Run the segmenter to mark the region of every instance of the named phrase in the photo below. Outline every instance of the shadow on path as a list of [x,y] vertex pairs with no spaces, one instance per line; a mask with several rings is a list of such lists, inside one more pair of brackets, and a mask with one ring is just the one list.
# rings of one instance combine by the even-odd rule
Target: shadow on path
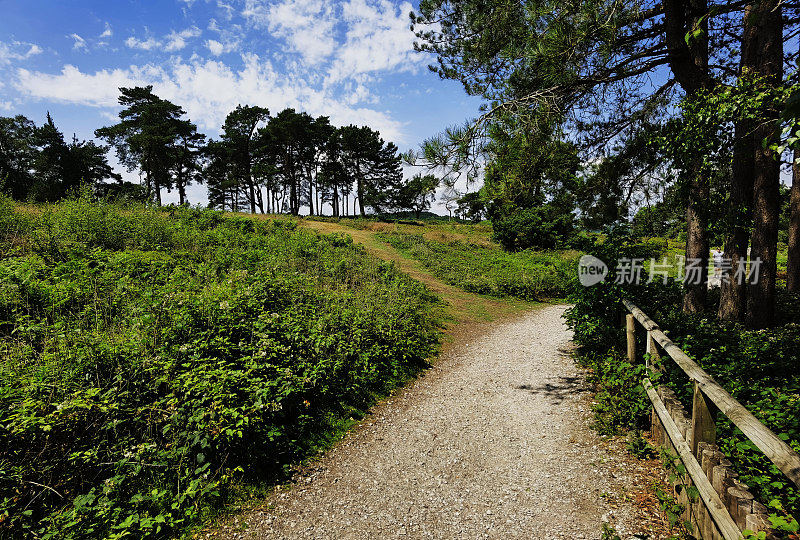
[[514,386],[514,389],[526,391],[533,395],[540,395],[550,399],[553,405],[559,405],[564,401],[578,394],[588,393],[590,389],[583,379],[577,376],[562,376],[555,382],[547,382],[541,385],[534,386],[526,384]]

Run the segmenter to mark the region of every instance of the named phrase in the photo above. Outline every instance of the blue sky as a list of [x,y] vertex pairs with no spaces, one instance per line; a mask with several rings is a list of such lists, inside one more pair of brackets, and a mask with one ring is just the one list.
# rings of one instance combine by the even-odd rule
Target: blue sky
[[[0,115],[23,114],[40,124],[49,110],[65,135],[91,139],[95,128],[113,123],[117,112],[118,86],[153,84],[157,94],[182,106],[205,134],[215,137],[226,114],[238,104],[264,105],[274,113],[288,106],[314,114],[330,116],[333,123],[369,125],[406,150],[449,126],[476,114],[479,101],[465,95],[459,83],[440,80],[425,67],[433,58],[413,52],[413,35],[408,27],[408,12],[417,6],[388,0],[238,0],[70,1],[0,1]],[[190,191],[191,202],[204,202],[204,187]]]

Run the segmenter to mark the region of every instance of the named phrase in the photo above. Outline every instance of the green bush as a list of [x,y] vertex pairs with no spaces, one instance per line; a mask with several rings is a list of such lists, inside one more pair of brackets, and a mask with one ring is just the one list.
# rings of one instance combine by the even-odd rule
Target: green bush
[[75,538],[172,537],[230,498],[236,487],[278,479],[287,465],[312,452],[340,420],[359,415],[380,393],[386,392],[420,369],[436,347],[438,335],[432,297],[421,285],[339,236],[319,236],[292,223],[225,218],[218,213],[174,208],[169,214],[139,207],[120,207],[81,199],[46,208],[29,220],[0,203],[0,220],[13,226],[28,220],[25,233],[30,240],[22,249],[0,255],[0,408],[0,537]]
[[[767,330],[749,331],[737,324],[721,322],[710,316],[681,313],[681,289],[675,282],[622,286],[615,283],[614,261],[623,258],[648,258],[654,247],[638,241],[621,231],[613,233],[588,252],[609,263],[611,271],[604,283],[590,287],[574,286],[570,297],[574,304],[566,316],[580,350],[581,360],[592,368],[599,394],[595,411],[598,426],[606,433],[637,429],[645,425],[648,403],[638,387],[644,375],[640,366],[633,368],[615,351],[621,350],[626,339],[620,321],[623,310],[620,299],[627,297],[644,310],[660,327],[668,330],[670,338],[765,424],[796,450],[800,450],[800,381],[796,375],[800,370],[800,330],[797,297],[781,293],[779,318],[786,324]],[[800,494],[774,465],[744,437],[742,433],[720,416],[718,443],[725,454],[731,458],[741,479],[752,487],[757,497],[768,502],[778,498],[795,517],[800,511]],[[687,407],[691,408],[692,386],[685,374],[668,358],[663,361],[666,372],[661,382],[672,387]],[[715,297],[711,294],[706,312],[713,314]],[[639,350],[645,350],[642,341]]]
[[554,252],[539,252],[529,251],[510,253],[501,250],[455,241],[445,243],[429,240],[419,235],[400,233],[384,233],[379,236],[396,248],[406,252],[419,261],[435,275],[450,284],[475,293],[502,297],[509,296],[527,300],[561,297],[565,296],[576,273],[576,261],[573,255]]
[[574,216],[570,213],[565,213],[552,206],[543,206],[516,210],[504,216],[492,220],[495,239],[508,251],[516,251],[530,249],[552,249],[567,246],[574,232]]

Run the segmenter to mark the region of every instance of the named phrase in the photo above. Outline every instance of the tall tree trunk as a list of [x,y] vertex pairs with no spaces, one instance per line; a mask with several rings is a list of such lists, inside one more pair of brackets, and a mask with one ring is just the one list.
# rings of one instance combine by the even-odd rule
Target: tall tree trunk
[[162,206],[161,187],[157,177],[156,178],[154,184],[157,206]]
[[736,278],[736,270],[746,264],[749,241],[749,231],[752,220],[752,205],[755,139],[753,133],[754,127],[752,121],[741,121],[735,127],[735,138],[729,207],[731,230],[730,234],[726,240],[723,258],[732,264],[728,279],[722,279],[720,301],[718,309],[718,317],[723,320],[734,321],[744,321],[746,306],[746,297],[747,285],[744,280]]
[[[745,322],[750,328],[763,328],[773,325],[775,312],[775,290],[777,275],[777,247],[780,205],[779,189],[780,183],[780,164],[769,145],[756,144],[754,163],[755,169],[753,199],[754,226],[751,244],[751,260],[760,265],[758,279],[753,279],[748,290],[747,312]],[[758,24],[758,74],[772,78],[771,83],[780,84],[783,71],[783,24],[780,0],[770,0],[759,3],[755,8]],[[779,130],[778,111],[765,111],[764,117],[755,131],[756,141],[773,141]]]
[[704,207],[709,199],[709,186],[707,178],[698,170],[693,171],[689,192],[689,200],[686,213],[687,229],[686,261],[688,266],[690,262],[699,266],[700,276],[688,276],[683,299],[683,312],[688,313],[698,313],[703,311],[707,292],[709,243],[707,231],[707,215]]
[[248,169],[246,176],[246,180],[248,189],[250,206],[250,213],[255,215],[256,211],[256,204],[255,187],[252,179],[252,175]]
[[[707,0],[663,0],[665,41],[668,47],[670,69],[678,82],[689,97],[712,84],[708,70],[708,37],[707,19],[703,18],[707,11]],[[689,199],[686,212],[687,234],[686,259],[695,261],[700,266],[701,282],[696,284],[687,283],[683,301],[683,311],[689,313],[702,312],[707,294],[708,241],[707,222],[704,210],[709,196],[708,180],[702,172],[702,155],[698,157],[689,169]],[[690,40],[686,40],[687,33],[697,28],[704,30],[702,34]]]
[[339,202],[338,189],[334,183],[333,190],[333,194],[331,204],[332,202],[332,210],[333,216],[338,218],[340,213],[339,208]]
[[793,173],[792,184],[790,199],[790,213],[787,278],[787,287],[790,292],[796,292],[800,291],[800,164],[797,163],[800,158],[800,150],[795,150],[793,158],[792,173]]
[[363,198],[363,184],[362,179],[360,173],[357,177],[357,196],[359,208],[360,213],[361,217],[365,217],[365,212]]
[[310,176],[309,177],[309,215],[313,216],[314,214],[314,201],[313,182]]
[[259,187],[256,191],[257,205],[260,213],[263,214],[265,213],[264,208],[263,198],[263,194],[261,188]]
[[[760,264],[758,275],[753,278],[748,290],[746,325],[752,328],[764,328],[773,324],[775,311],[775,290],[777,270],[777,246],[780,204],[779,203],[779,187],[780,165],[769,149],[764,149],[759,146],[756,150],[755,159],[756,174],[754,180],[754,225],[752,237],[751,264]],[[760,127],[756,132],[760,138],[765,139],[774,135],[773,125],[767,125],[765,129]]]
[[[742,120],[735,125],[731,187],[729,206],[730,234],[726,240],[724,259],[731,261],[731,274],[728,279],[722,279],[718,317],[723,320],[736,321],[744,321],[747,301],[747,283],[742,279],[734,279],[737,270],[746,264],[749,241],[749,232],[752,221],[752,203],[754,176],[754,160],[757,141],[754,134],[755,126],[753,120]],[[754,71],[757,67],[758,54],[757,32],[758,26],[752,16],[753,5],[749,5],[744,8],[740,68],[740,74],[744,76]]]
[[296,205],[297,191],[296,186],[296,182],[293,177],[290,182],[290,198],[289,202],[291,215],[292,214],[297,216],[297,212],[295,211]]

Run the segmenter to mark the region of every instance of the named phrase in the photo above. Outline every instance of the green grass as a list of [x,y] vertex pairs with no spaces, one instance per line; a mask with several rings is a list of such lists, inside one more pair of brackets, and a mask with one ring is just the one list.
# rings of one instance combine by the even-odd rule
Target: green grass
[[262,493],[265,486],[284,477],[288,466],[328,446],[377,399],[417,373],[436,350],[439,337],[437,300],[423,286],[367,252],[345,235],[319,235],[288,220],[252,220],[193,210],[158,211],[96,203],[85,198],[45,207],[18,209],[6,199],[0,200],[0,423],[0,538],[68,538],[175,537],[244,495]]
[[380,235],[382,239],[418,260],[435,275],[446,282],[470,292],[500,297],[512,297],[529,301],[564,297],[568,291],[571,280],[575,278],[578,253],[573,251],[547,252],[524,251],[510,254],[491,244],[477,244],[455,239],[444,241],[429,239],[431,234],[424,235],[399,232],[387,232]]

